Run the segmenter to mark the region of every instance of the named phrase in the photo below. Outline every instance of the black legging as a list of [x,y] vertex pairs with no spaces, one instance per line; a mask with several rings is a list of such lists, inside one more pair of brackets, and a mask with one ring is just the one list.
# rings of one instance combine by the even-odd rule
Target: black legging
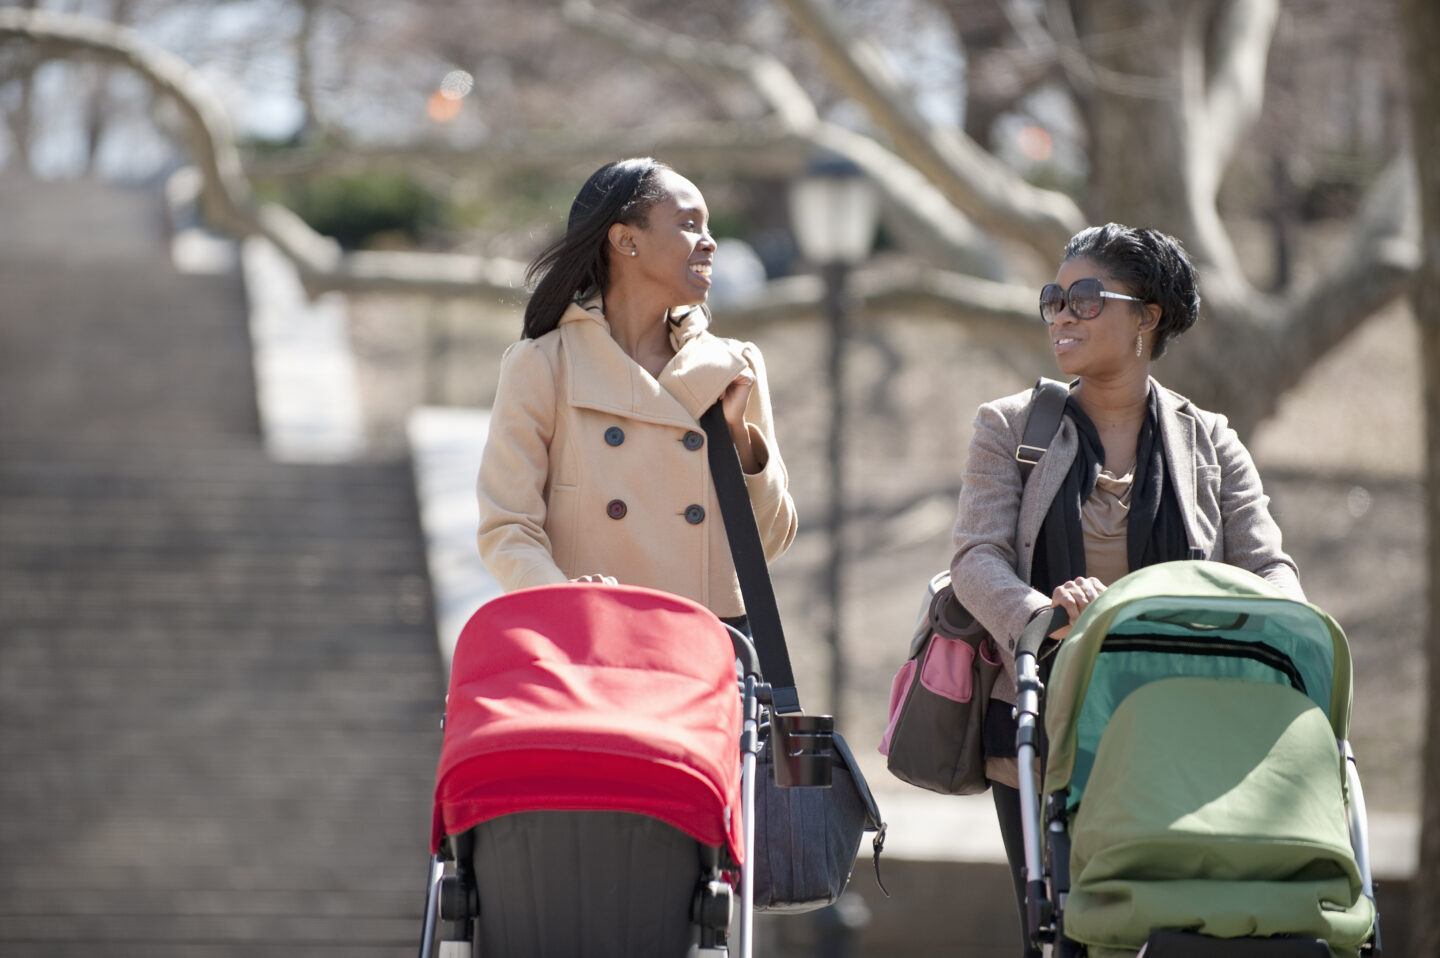
[[1010,866],[1019,922],[1022,958],[1041,958],[1042,952],[1030,945],[1025,907],[1025,856],[1021,818],[1020,797],[1018,789],[992,782],[991,786],[997,817],[1008,862]]

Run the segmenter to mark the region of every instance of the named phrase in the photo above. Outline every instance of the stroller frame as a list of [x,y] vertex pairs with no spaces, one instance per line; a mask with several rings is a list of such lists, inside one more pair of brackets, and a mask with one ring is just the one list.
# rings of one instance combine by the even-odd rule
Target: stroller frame
[[[431,856],[428,869],[419,958],[473,958],[476,923],[482,909],[472,862],[474,847],[472,833],[448,836],[441,850]],[[771,706],[771,686],[762,679],[758,654],[750,638],[726,623],[737,661],[742,709],[741,760],[741,786],[744,862],[740,867],[740,899],[737,958],[749,958],[753,955],[755,820],[755,778],[758,758],[765,745],[769,723],[762,724],[762,709]],[[726,866],[734,867],[722,849],[701,846],[706,868],[703,880],[698,883],[691,907],[691,922],[699,927],[699,958],[721,958],[730,954],[728,932],[734,910],[733,891],[720,875]]]
[[[1079,958],[1085,954],[1085,947],[1064,936],[1064,915],[1070,888],[1070,838],[1066,825],[1068,789],[1051,794],[1043,817],[1035,766],[1040,744],[1040,708],[1044,689],[1039,670],[1039,650],[1049,634],[1070,622],[1067,611],[1059,607],[1032,620],[1018,639],[1016,649],[1016,737],[1020,803],[1025,862],[1025,906],[1027,935],[1032,946],[1053,945],[1055,958]],[[1259,958],[1328,958],[1330,950],[1317,942],[1289,939],[1216,939],[1195,934],[1157,929],[1140,953],[1148,958],[1218,958],[1248,956]],[[1354,752],[1347,739],[1336,742],[1343,757],[1349,799],[1347,811],[1350,840],[1360,874],[1363,895],[1376,904],[1368,845],[1368,816]],[[1363,956],[1382,952],[1378,907],[1369,940],[1360,948]]]

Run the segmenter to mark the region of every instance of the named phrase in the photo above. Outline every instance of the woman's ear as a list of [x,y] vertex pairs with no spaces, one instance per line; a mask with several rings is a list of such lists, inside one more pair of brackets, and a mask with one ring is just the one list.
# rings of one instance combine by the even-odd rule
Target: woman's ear
[[1154,303],[1143,304],[1142,317],[1139,328],[1140,332],[1150,332],[1155,330],[1163,313],[1162,307]]
[[626,224],[617,222],[611,225],[608,230],[607,239],[613,251],[619,256],[630,257],[637,255],[637,250],[633,229]]

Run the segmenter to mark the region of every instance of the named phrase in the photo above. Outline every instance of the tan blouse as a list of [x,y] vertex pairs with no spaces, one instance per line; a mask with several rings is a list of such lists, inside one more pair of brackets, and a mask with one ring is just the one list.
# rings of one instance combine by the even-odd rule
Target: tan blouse
[[1081,518],[1087,575],[1095,577],[1108,586],[1129,572],[1128,547],[1128,520],[1134,476],[1133,469],[1119,478],[1102,468],[1091,495],[1081,506]]

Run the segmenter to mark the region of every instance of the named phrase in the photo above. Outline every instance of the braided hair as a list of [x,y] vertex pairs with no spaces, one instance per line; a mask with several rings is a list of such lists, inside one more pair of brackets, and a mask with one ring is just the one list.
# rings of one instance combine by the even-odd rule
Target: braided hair
[[570,303],[604,291],[609,284],[608,230],[616,222],[644,228],[650,209],[666,196],[660,173],[672,168],[650,157],[623,159],[602,166],[587,179],[572,203],[564,235],[541,252],[527,268],[526,282],[535,286],[524,312],[523,337],[535,339],[556,328]]
[[1113,222],[1083,230],[1072,237],[1065,249],[1065,260],[1082,257],[1093,260],[1147,304],[1154,303],[1162,309],[1155,331],[1152,357],[1158,359],[1163,355],[1171,340],[1192,327],[1198,319],[1200,302],[1196,273],[1181,243],[1173,237],[1154,229],[1129,227]]

